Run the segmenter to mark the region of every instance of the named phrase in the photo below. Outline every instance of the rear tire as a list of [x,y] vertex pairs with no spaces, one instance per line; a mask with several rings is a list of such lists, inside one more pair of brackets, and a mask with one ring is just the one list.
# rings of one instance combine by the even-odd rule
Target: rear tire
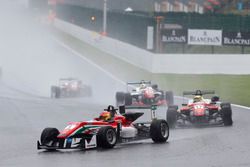
[[176,105],[171,105],[173,106],[169,106],[167,111],[167,115],[166,118],[167,116],[167,121],[169,125],[170,128],[175,128],[177,119],[177,113],[178,115],[177,109],[178,111],[178,106]]
[[233,122],[232,117],[232,113],[231,104],[229,103],[221,103],[221,107],[222,119],[225,127],[226,126],[232,126]]
[[123,92],[116,92],[116,105],[119,106],[123,106],[125,103],[125,93]]
[[40,139],[41,145],[49,146],[53,146],[53,144],[55,144],[58,140],[57,135],[58,137],[59,133],[58,129],[54,128],[46,128],[42,131]]
[[171,91],[166,91],[165,94],[165,98],[167,102],[168,105],[173,105],[174,103],[174,99],[173,92]]
[[125,96],[125,105],[129,106],[132,105],[132,97],[130,93],[126,93]]
[[56,86],[51,86],[51,98],[60,98],[60,92],[61,94],[60,89],[60,88]]
[[51,86],[51,98],[55,98],[56,94],[56,89],[55,91],[56,87],[55,86]]
[[117,141],[117,137],[115,129],[110,126],[104,126],[106,127],[101,127],[98,132],[97,135],[97,143],[98,147],[109,149],[107,148],[113,148],[115,145]]
[[167,141],[169,137],[169,128],[168,124],[165,120],[159,119],[161,120],[153,120],[150,126],[150,135],[152,140],[156,143],[162,143]]

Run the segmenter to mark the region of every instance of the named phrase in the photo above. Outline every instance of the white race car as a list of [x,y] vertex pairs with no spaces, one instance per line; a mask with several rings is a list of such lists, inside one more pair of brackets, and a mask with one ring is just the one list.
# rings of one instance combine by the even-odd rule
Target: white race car
[[127,92],[117,92],[116,95],[116,100],[117,106],[125,105],[128,106],[143,106],[158,105],[156,106],[165,105],[169,105],[174,103],[173,100],[174,100],[172,91],[168,91],[164,92],[163,90],[159,90],[157,84],[151,84],[151,81],[142,81],[138,82],[128,82],[127,85]]

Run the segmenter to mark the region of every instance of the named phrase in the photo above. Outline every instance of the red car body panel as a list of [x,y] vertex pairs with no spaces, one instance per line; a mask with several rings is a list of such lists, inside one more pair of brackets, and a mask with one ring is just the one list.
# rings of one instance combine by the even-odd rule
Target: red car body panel
[[219,110],[219,107],[213,104],[204,102],[198,102],[196,103],[192,103],[188,105],[181,108],[180,111],[185,111],[190,110],[194,112],[194,116],[204,116],[205,114],[206,109],[213,110]]
[[[107,126],[111,126],[116,129],[118,125],[119,124],[120,124],[124,127],[134,126],[132,125],[132,121],[127,120],[124,116],[116,114],[113,119],[112,121],[107,122],[103,121],[98,118],[93,119],[95,120],[80,122],[70,122],[69,121],[68,126],[66,126],[64,130],[62,130],[58,136],[58,138],[66,138],[74,134],[77,130],[89,125],[90,126],[96,127]],[[83,132],[86,134],[95,133],[96,129],[91,129],[88,131]]]
[[143,93],[145,98],[150,99],[151,99],[155,98],[154,91],[152,88],[148,87],[143,91]]

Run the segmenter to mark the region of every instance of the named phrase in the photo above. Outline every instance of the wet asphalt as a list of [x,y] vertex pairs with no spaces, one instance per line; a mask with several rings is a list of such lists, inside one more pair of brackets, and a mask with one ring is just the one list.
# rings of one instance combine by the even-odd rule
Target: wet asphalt
[[[61,99],[57,100],[53,99],[36,97],[24,94],[11,89],[0,83],[0,109],[1,113],[0,122],[0,149],[0,166],[6,167],[7,166],[39,166],[89,166],[93,167],[102,166],[171,166],[191,166],[209,166],[213,167],[232,166],[249,166],[250,162],[249,158],[250,152],[250,137],[249,133],[250,129],[249,123],[250,111],[243,109],[233,107],[233,115],[234,125],[230,127],[184,128],[186,129],[171,129],[169,141],[163,144],[154,144],[150,139],[126,144],[118,145],[114,148],[109,150],[97,149],[82,151],[84,150],[69,150],[50,152],[36,149],[36,141],[40,138],[40,134],[43,128],[48,127],[56,127],[59,129],[63,129],[69,121],[73,121],[88,120],[96,116],[101,112],[105,105],[92,104],[88,102],[83,102],[87,99],[82,98],[74,99]],[[146,110],[142,120],[149,120],[150,114]],[[165,109],[159,109],[159,117],[164,117],[165,113]]]

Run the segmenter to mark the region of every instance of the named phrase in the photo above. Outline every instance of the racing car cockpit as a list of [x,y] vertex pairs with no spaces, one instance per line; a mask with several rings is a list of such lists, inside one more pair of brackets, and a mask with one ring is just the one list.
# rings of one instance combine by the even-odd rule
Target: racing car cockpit
[[98,121],[106,121],[104,122],[111,120],[112,116],[111,118],[111,113],[107,111],[103,111],[100,115],[98,119],[100,120]]
[[109,121],[114,121],[114,118],[117,113],[117,110],[119,109],[115,109],[115,107],[111,105],[109,105],[106,110],[105,108],[104,110],[96,120],[100,121],[111,122]]
[[[114,106],[110,105],[100,114],[101,115],[97,118],[95,118],[95,120],[100,121],[112,123],[113,122],[121,122],[123,124],[127,124],[128,121],[131,122],[135,121],[137,119],[143,115],[145,113],[137,112],[125,112],[126,108],[125,106],[121,106],[119,107],[119,112],[120,114],[117,113],[117,110]],[[133,109],[133,106],[132,108],[129,109]]]

